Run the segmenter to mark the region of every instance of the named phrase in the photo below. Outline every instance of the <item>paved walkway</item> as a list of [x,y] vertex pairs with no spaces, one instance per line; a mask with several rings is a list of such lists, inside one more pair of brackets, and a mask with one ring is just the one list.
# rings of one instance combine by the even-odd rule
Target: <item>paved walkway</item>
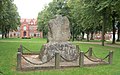
[[[113,47],[120,48],[120,44],[115,44],[107,43],[105,42],[104,46],[105,46]],[[79,43],[92,44],[96,44],[101,45],[101,42],[83,42],[79,41],[81,42],[72,42],[75,43]]]
[[28,40],[22,41],[17,41],[5,40],[0,40],[0,42],[18,42],[22,43],[23,42],[34,43],[42,43],[39,41],[26,41]]
[[[0,40],[0,42],[22,42],[35,43],[42,43],[39,41],[40,42],[36,41],[16,41],[4,40]],[[116,47],[116,48],[120,48],[120,42],[119,44],[115,44],[107,43],[105,41],[105,46]],[[101,42],[87,42],[77,41],[75,42],[71,42],[74,43],[81,43],[92,44],[96,44],[101,45]]]

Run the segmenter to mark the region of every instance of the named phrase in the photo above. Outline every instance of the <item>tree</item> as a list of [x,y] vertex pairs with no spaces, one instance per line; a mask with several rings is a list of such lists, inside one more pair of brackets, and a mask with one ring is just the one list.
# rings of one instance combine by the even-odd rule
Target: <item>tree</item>
[[[113,11],[114,11],[114,10],[110,8],[115,8],[118,3],[119,3],[119,0],[118,1],[110,0],[91,0],[93,1],[89,0],[91,1],[85,0],[83,1],[82,1],[84,5],[83,8],[88,10],[90,10],[88,12],[85,10],[86,11],[82,14],[86,15],[82,17],[88,17],[86,18],[85,19],[85,20],[89,18],[90,16],[94,18],[92,19],[95,20],[94,16],[98,18],[95,19],[100,18],[101,19],[103,23],[102,26],[102,44],[104,47],[104,39],[105,41],[104,37],[105,33],[107,30],[105,29],[109,29],[106,27],[109,27],[111,19],[112,16],[113,20],[112,23],[113,21],[112,27],[113,25],[113,36],[115,32],[114,29],[115,24],[114,26],[115,20],[115,15]],[[97,13],[101,15],[98,16],[93,14],[92,16],[90,13],[91,12],[94,10],[96,15]],[[91,21],[93,20],[89,20],[89,24]],[[114,42],[114,37],[113,39],[113,44]],[[90,9],[91,6],[91,10],[88,9]],[[88,14],[83,14],[86,13]],[[98,22],[100,21],[95,21]]]
[[[46,21],[44,25],[44,22],[40,21],[43,26],[44,27],[47,27],[48,21],[52,18],[54,18],[54,16],[59,14],[65,16],[67,16],[69,18],[70,22],[70,28],[72,36],[72,40],[74,41],[74,37],[75,38],[80,35],[81,35],[82,32],[82,39],[84,35],[84,33],[87,33],[88,37],[91,32],[91,39],[93,39],[92,36],[93,38],[93,33],[95,32],[102,31],[102,45],[104,46],[105,37],[104,36],[107,31],[109,31],[113,30],[113,36],[115,32],[114,30],[115,24],[114,24],[116,20],[120,14],[120,9],[119,9],[120,7],[119,2],[120,4],[120,0],[52,0],[54,1],[50,3],[47,8],[46,8],[40,13],[44,12],[44,14],[47,13],[47,15],[42,15],[42,16],[38,18],[41,19],[41,17],[44,17],[44,21]],[[114,11],[118,14],[119,15],[115,15]],[[88,40],[89,42],[89,37],[87,38]],[[41,28],[43,29],[45,28],[43,28]],[[46,17],[48,18],[45,18]],[[45,20],[46,19],[48,20]]]
[[[118,10],[118,7],[120,7],[120,5],[117,4],[120,2],[119,0],[101,0],[98,5],[97,7],[99,12],[101,11],[101,13],[103,13],[104,23],[105,24],[106,24],[111,21],[110,18],[111,16],[112,20],[112,24],[113,36],[113,40],[112,42],[114,45],[115,41],[115,25],[116,11],[117,13],[116,6]],[[103,35],[102,37],[104,37]],[[106,13],[106,14],[105,15],[105,13]],[[108,22],[107,23],[107,21],[108,21]],[[106,25],[104,25],[104,26],[105,26]],[[104,36],[104,33],[103,34]],[[103,43],[102,44],[103,46]],[[102,11],[103,11],[103,12],[102,12]]]
[[53,2],[49,3],[49,5],[45,7],[43,11],[39,12],[38,17],[38,30],[43,32],[43,36],[46,37],[47,37],[48,27],[47,28],[48,25],[48,21],[49,23],[50,19],[52,19],[57,15],[63,15],[63,16],[68,14],[68,10],[69,12],[67,5],[66,4],[66,0],[53,0]]
[[0,18],[0,29],[2,33],[2,38],[5,38],[3,37],[7,38],[9,34],[9,30],[10,31],[17,29],[17,27],[20,23],[20,19],[19,14],[18,14],[16,5],[14,4],[12,0],[2,0],[1,2],[0,15],[1,13]]

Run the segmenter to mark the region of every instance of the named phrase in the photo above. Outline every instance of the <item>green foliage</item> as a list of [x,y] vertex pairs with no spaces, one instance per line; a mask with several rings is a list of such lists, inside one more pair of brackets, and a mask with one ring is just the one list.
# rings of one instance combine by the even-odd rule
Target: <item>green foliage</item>
[[65,16],[63,15],[68,15],[69,9],[65,0],[53,0],[53,2],[49,3],[49,5],[45,7],[43,11],[39,12],[38,17],[38,30],[43,32],[43,36],[46,37],[47,37],[48,27],[47,28],[48,24],[48,21],[49,23],[50,19],[52,19],[57,15],[61,15]]
[[[115,11],[117,15],[118,16],[115,16],[116,19],[120,21],[119,17],[120,15],[120,9],[119,9],[120,7],[119,2],[120,4],[120,0],[53,0],[53,2],[49,3],[49,5],[45,7],[45,9],[39,13],[38,18],[38,25],[39,25],[38,29],[43,31],[44,30],[47,35],[47,25],[50,19],[54,18],[56,14],[57,15],[60,15],[58,14],[65,16],[67,16],[69,18],[70,22],[70,29],[73,39],[78,36],[81,35],[81,32],[84,32],[88,34],[100,31],[102,31],[103,35],[103,37],[105,33],[109,31],[112,31],[113,29],[112,24],[112,20],[113,20],[112,16],[114,16],[113,13],[113,11]],[[43,17],[45,18],[42,18]]]
[[8,36],[6,35],[10,32],[8,31],[16,30],[18,25],[20,25],[20,17],[17,11],[17,7],[16,6],[13,2],[13,0],[1,0],[0,3],[0,31],[2,32],[2,36],[3,38]]

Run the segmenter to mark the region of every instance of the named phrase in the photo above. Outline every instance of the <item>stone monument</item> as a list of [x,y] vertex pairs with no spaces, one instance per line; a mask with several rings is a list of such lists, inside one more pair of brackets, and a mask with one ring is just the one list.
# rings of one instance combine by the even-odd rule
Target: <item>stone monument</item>
[[78,55],[78,51],[75,45],[74,45],[67,40],[70,40],[70,36],[71,36],[70,32],[69,21],[67,17],[65,15],[64,17],[60,15],[57,15],[55,19],[50,20],[48,24],[48,39],[50,41],[46,44],[44,44],[41,50],[39,57],[40,58],[42,62],[46,62],[48,60],[53,56],[55,55],[55,52],[57,52],[63,57],[68,60],[72,60],[76,58]]
[[69,21],[67,17],[63,17],[60,15],[59,15],[55,17],[57,18],[55,19],[53,19],[49,21],[48,28],[48,40],[51,42],[65,42],[69,40],[71,35],[70,36],[70,32]]

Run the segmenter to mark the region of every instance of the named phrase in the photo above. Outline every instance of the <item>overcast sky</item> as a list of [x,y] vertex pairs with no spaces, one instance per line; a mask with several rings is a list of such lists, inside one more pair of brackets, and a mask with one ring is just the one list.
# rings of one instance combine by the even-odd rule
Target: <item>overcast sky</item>
[[14,0],[14,2],[16,5],[18,9],[19,14],[21,17],[22,18],[37,18],[38,12],[40,12],[44,7],[46,5],[53,0]]

